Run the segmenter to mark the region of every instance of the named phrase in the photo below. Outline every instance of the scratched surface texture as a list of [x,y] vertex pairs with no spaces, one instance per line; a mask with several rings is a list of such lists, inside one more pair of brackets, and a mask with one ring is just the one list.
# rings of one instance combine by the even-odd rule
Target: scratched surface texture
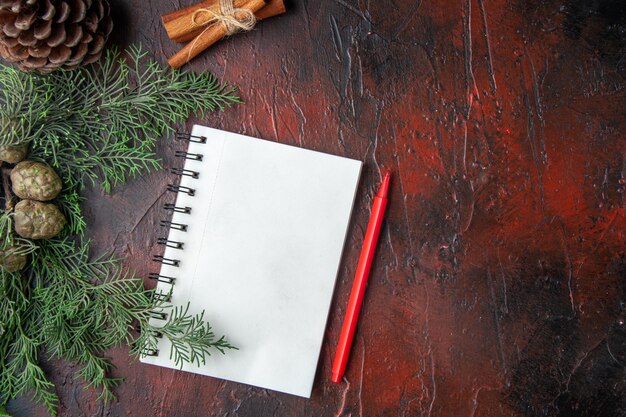
[[[626,228],[625,211],[626,151],[625,129],[626,17],[623,0],[425,0],[421,1],[301,0],[288,2],[288,14],[261,23],[255,31],[226,40],[197,59],[189,68],[211,71],[225,81],[238,85],[245,104],[200,120],[215,127],[363,160],[365,164],[311,400],[130,362],[125,347],[109,352],[116,367],[113,375],[126,378],[115,401],[103,407],[75,376],[75,366],[50,360],[45,367],[59,388],[62,416],[486,416],[626,416]],[[86,209],[98,251],[112,248],[143,276],[159,268],[149,258],[155,252],[163,203],[174,199],[164,188],[174,178],[164,170],[138,179],[108,195],[92,189]],[[394,174],[388,212],[344,383],[330,383],[330,368],[371,203],[383,169],[390,169]],[[117,26],[113,43],[141,42],[162,61],[179,48],[164,35],[158,15],[192,3],[188,0],[113,1]],[[15,416],[45,416],[45,412],[25,398],[9,404]],[[177,163],[170,155],[181,146],[165,139],[159,147],[167,167]]]

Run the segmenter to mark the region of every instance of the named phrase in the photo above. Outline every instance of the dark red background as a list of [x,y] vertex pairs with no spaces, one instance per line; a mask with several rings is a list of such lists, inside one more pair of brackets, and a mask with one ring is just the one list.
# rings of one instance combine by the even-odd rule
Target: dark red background
[[[124,347],[110,352],[117,367],[113,375],[127,378],[113,403],[103,407],[75,376],[76,366],[52,360],[45,367],[59,388],[62,416],[495,416],[626,416],[626,253],[625,186],[626,169],[625,112],[626,20],[623,0],[503,0],[389,1],[288,1],[288,14],[261,23],[252,33],[231,37],[201,56],[190,68],[211,71],[223,80],[238,85],[245,104],[199,120],[210,126],[364,160],[365,166],[311,400],[131,362]],[[173,177],[164,171],[142,177],[108,195],[92,190],[86,209],[98,251],[113,248],[141,275],[158,269],[149,256],[158,252],[160,205],[174,197],[164,189]],[[329,383],[331,363],[372,198],[384,168],[394,173],[387,215],[344,383]],[[117,26],[113,43],[140,42],[162,61],[179,47],[166,38],[158,16],[193,1],[118,1],[113,2]],[[8,406],[16,416],[42,416],[47,413],[24,398]],[[179,145],[165,139],[160,148],[167,167],[174,165],[172,154]]]

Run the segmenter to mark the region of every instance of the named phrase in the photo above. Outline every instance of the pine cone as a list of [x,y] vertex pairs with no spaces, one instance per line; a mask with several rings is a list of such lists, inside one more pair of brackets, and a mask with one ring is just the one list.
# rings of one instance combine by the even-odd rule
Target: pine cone
[[31,199],[41,201],[47,201],[56,197],[60,192],[62,188],[62,181],[53,169],[41,163],[27,160],[19,163],[13,168],[10,175],[13,192],[19,197],[23,199]]
[[67,222],[64,216],[56,205],[32,200],[23,200],[16,204],[14,211],[14,220],[15,230],[17,234],[25,238],[34,239],[49,239],[59,234]]
[[25,143],[26,144],[14,145],[8,145],[0,146],[0,161],[9,163],[10,164],[15,164],[23,160],[26,156],[28,152],[29,144]]
[[22,270],[26,266],[27,260],[27,255],[19,253],[19,248],[15,246],[11,246],[5,250],[0,250],[0,268],[8,272],[16,272]]
[[9,62],[16,63],[20,69],[27,71],[36,69],[41,72],[50,72],[58,68],[72,69],[98,60],[108,37],[112,30],[113,25],[107,0],[0,0],[0,55]]

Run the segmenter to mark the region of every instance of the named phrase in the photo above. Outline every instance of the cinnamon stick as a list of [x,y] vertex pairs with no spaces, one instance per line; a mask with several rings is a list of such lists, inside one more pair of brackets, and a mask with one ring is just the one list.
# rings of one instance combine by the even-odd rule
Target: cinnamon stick
[[[222,24],[213,24],[203,29],[199,35],[168,60],[169,65],[173,68],[179,68],[186,64],[192,59],[198,55],[210,46],[221,39],[226,35],[226,27]],[[266,0],[248,0],[248,1],[243,8],[250,10],[254,13],[266,5]]]
[[[201,3],[184,8],[161,16],[163,24],[169,38],[177,42],[183,43],[193,39],[203,31],[204,27],[194,24],[192,17],[194,12],[202,8],[206,8],[213,11],[219,11],[219,0],[206,0]],[[255,13],[255,17],[259,20],[285,13],[286,9],[284,4],[284,0],[267,0],[265,5]],[[234,0],[234,5],[237,9],[243,7],[249,0]]]

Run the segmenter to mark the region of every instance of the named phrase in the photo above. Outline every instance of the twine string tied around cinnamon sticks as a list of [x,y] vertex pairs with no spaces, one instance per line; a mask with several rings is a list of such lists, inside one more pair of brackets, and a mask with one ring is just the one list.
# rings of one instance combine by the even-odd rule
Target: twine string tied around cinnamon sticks
[[192,52],[201,36],[205,32],[210,29],[213,24],[223,24],[227,37],[239,31],[249,31],[256,25],[256,18],[253,11],[245,8],[236,8],[234,5],[234,0],[219,0],[219,12],[206,8],[202,8],[197,10],[191,15],[192,24],[206,27],[202,33],[195,38],[188,53],[187,62],[190,61]]
[[223,24],[225,28],[227,37],[239,31],[249,31],[254,28],[256,22],[256,18],[254,14],[251,10],[244,8],[235,8],[233,0],[219,0],[219,12],[206,8],[202,8],[197,10],[192,14],[191,19],[194,25],[205,26],[209,26],[213,24]]

